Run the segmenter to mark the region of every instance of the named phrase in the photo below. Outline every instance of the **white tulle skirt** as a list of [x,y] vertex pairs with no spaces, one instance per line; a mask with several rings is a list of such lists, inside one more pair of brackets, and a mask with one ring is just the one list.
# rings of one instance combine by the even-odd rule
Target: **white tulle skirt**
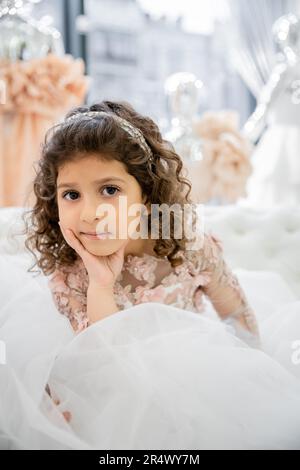
[[[75,337],[67,319],[56,311],[47,287],[47,278],[34,278],[24,271],[25,259],[2,255],[0,259],[0,334],[2,349],[0,371],[1,398],[0,405],[0,449],[141,449],[145,450],[164,449],[300,449],[300,316],[300,304],[279,276],[266,272],[236,271],[250,301],[256,311],[262,336],[263,350],[254,349],[234,336],[232,329],[221,322],[207,301],[207,314],[199,314],[156,303],[145,303],[114,314],[97,323]],[[57,406],[44,389],[49,386],[53,398],[60,400]],[[61,413],[70,412],[71,419],[68,423]]]
[[248,199],[255,205],[262,207],[271,207],[277,204],[300,204],[300,126],[293,126],[274,124],[266,131],[258,145],[252,157],[253,173],[248,182],[247,189]]

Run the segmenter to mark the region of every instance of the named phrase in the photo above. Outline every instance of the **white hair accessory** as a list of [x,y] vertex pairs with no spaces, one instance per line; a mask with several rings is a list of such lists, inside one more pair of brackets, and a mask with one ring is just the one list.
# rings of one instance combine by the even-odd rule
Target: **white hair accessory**
[[137,141],[140,146],[144,151],[149,158],[152,163],[154,159],[153,154],[151,149],[147,143],[143,134],[141,130],[132,125],[131,123],[117,115],[103,111],[89,111],[91,112],[77,113],[68,118],[67,118],[65,122],[69,122],[81,117],[93,118],[101,115],[112,116],[119,124],[121,128]]

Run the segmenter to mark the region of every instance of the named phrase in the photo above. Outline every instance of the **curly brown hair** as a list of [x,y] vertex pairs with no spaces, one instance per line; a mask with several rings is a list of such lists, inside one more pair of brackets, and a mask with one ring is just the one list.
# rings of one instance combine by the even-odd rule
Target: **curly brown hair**
[[[125,164],[128,173],[136,178],[141,187],[143,196],[146,196],[146,203],[174,205],[178,203],[182,209],[185,204],[192,204],[190,199],[191,183],[182,175],[183,163],[170,142],[163,139],[159,128],[151,118],[141,115],[127,102],[102,101],[102,103],[74,108],[67,114],[65,120],[49,129],[42,147],[42,153],[33,183],[35,199],[34,208],[23,214],[26,235],[25,246],[34,257],[35,263],[29,269],[30,273],[36,265],[47,275],[52,274],[57,267],[66,265],[71,266],[79,257],[73,248],[66,243],[60,230],[57,199],[57,180],[59,168],[66,163],[91,154],[99,154],[99,158],[107,160],[116,160]],[[185,250],[187,240],[184,234],[180,239],[174,237],[174,226],[176,215],[170,211],[170,239],[162,239],[161,218],[159,222],[159,237],[156,241],[154,251],[159,258],[167,257],[173,267],[182,264],[183,259],[175,255],[181,250]],[[75,114],[93,111],[103,111],[124,118],[141,131],[153,154],[153,162],[149,165],[149,158],[134,139],[118,125],[113,116],[98,115],[90,119],[66,120]],[[151,213],[148,217],[148,230],[150,230]]]

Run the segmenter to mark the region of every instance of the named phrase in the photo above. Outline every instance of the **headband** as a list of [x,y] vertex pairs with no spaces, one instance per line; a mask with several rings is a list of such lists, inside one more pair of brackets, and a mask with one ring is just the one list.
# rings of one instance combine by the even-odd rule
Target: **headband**
[[117,115],[103,111],[91,111],[84,113],[77,113],[68,118],[67,118],[65,122],[69,122],[75,120],[80,117],[94,118],[101,115],[112,116],[119,124],[121,128],[137,141],[140,146],[144,151],[149,158],[150,161],[153,162],[153,154],[151,149],[147,143],[141,130],[132,125],[131,123]]

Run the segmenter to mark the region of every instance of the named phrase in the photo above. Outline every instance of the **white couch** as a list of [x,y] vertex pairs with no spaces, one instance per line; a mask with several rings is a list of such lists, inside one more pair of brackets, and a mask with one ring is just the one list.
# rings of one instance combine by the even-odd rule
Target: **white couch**
[[[279,207],[267,211],[254,209],[240,205],[222,207],[216,206],[207,206],[204,211],[206,227],[222,239],[224,247],[225,257],[233,269],[240,268],[251,270],[275,271],[284,278],[294,293],[300,298],[300,208],[290,207]],[[29,256],[24,249],[24,235],[13,241],[12,234],[17,230],[22,230],[23,226],[21,218],[22,208],[1,208],[0,213],[0,254],[5,253],[13,256],[17,255],[23,257]]]

